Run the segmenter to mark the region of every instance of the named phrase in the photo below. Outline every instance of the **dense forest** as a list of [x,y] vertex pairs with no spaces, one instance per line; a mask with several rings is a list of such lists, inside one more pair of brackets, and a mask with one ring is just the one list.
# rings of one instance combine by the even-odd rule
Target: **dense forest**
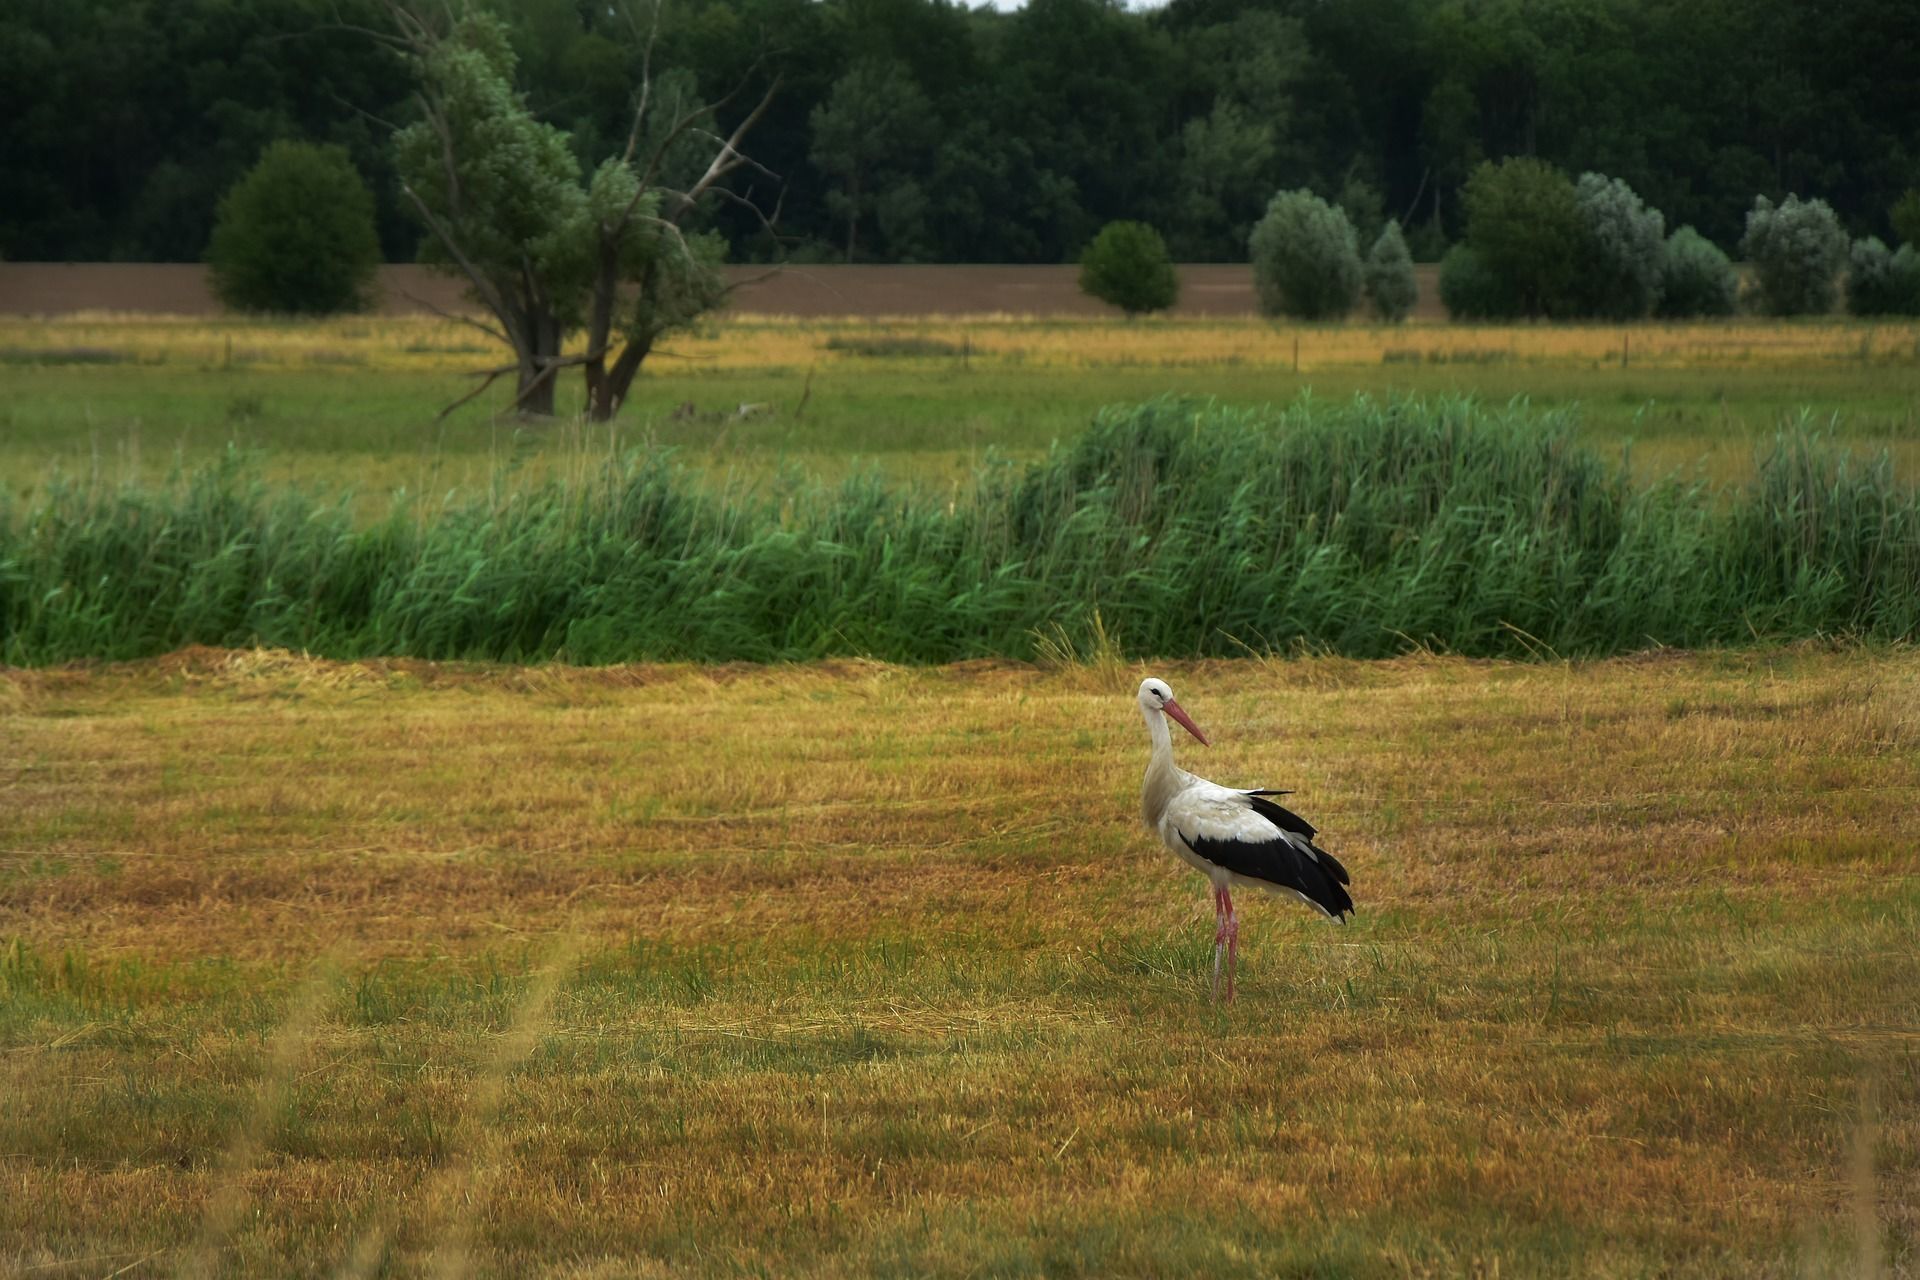
[[[1920,6],[1908,0],[1182,0],[1137,10],[1097,0],[1035,0],[1011,13],[932,0],[670,0],[657,16],[603,0],[491,0],[513,31],[520,87],[536,114],[568,131],[587,168],[621,144],[652,32],[653,68],[688,68],[710,100],[743,89],[719,114],[729,126],[777,76],[776,106],[749,135],[754,202],[781,209],[774,235],[738,205],[716,214],[737,258],[1032,263],[1070,260],[1108,219],[1149,221],[1181,260],[1244,260],[1247,231],[1276,189],[1307,187],[1345,206],[1359,226],[1401,217],[1417,255],[1432,258],[1459,229],[1461,187],[1479,161],[1523,154],[1624,179],[1653,206],[1730,248],[1756,195],[1824,197],[1855,234],[1889,235],[1888,207],[1920,179]],[[198,261],[205,254],[218,199],[277,138],[342,143],[374,191],[386,256],[411,260],[421,237],[395,187],[391,134],[412,117],[413,68],[383,36],[392,26],[380,0],[8,0],[0,23],[0,255],[16,260]]]

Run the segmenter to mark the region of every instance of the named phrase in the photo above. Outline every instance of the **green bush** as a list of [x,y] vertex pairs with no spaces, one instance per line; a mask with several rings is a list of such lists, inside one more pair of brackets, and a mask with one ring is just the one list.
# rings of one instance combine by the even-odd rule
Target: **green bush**
[[1363,288],[1376,316],[1392,323],[1403,322],[1417,302],[1418,289],[1411,256],[1397,220],[1390,220],[1369,251],[1363,269]]
[[1746,230],[1739,248],[1754,268],[1757,308],[1775,316],[1828,313],[1833,309],[1838,276],[1848,255],[1848,240],[1831,208],[1822,200],[1801,201],[1797,195],[1789,195],[1777,206],[1763,196],[1757,197],[1754,208],[1746,215]]
[[1284,315],[1307,320],[1338,319],[1350,312],[1360,297],[1362,267],[1355,230],[1345,213],[1303,189],[1276,194],[1249,239],[1259,308],[1266,315]]
[[1665,247],[1663,214],[1647,206],[1625,181],[1590,172],[1582,174],[1575,186],[1575,201],[1584,228],[1573,294],[1578,314],[1614,320],[1629,320],[1647,316],[1659,295]]
[[214,292],[226,306],[235,310],[317,314],[363,309],[370,301],[370,290],[380,258],[372,197],[343,148],[282,140],[268,146],[253,169],[222,198],[207,255]]
[[1474,321],[1508,319],[1520,315],[1520,310],[1506,283],[1489,269],[1480,253],[1466,244],[1457,244],[1447,252],[1440,265],[1439,290],[1441,301],[1452,319],[1459,321]]
[[1662,318],[1723,317],[1736,313],[1738,296],[1738,274],[1726,254],[1690,226],[1681,226],[1668,238],[1662,263],[1656,312]]
[[1163,239],[1153,227],[1134,221],[1118,221],[1107,224],[1082,253],[1079,283],[1082,292],[1122,309],[1129,316],[1170,308],[1178,299],[1179,283]]
[[1573,185],[1559,169],[1529,156],[1479,165],[1465,185],[1466,241],[1487,271],[1497,279],[1515,314],[1529,316],[1560,316],[1580,313],[1576,279],[1587,230]]
[[1849,312],[1857,316],[1920,315],[1920,257],[1910,244],[1893,253],[1876,237],[1867,237],[1854,243],[1849,255],[1849,267],[1845,289],[1846,305]]
[[1897,239],[1907,245],[1920,244],[1920,189],[1909,189],[1889,208],[1889,222]]

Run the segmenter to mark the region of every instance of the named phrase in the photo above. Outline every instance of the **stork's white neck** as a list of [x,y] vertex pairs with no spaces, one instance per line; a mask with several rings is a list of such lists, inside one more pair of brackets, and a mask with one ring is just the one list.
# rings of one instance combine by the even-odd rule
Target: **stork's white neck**
[[1152,746],[1152,757],[1157,760],[1162,758],[1171,759],[1171,736],[1167,717],[1160,709],[1143,705],[1141,711],[1149,732]]
[[1148,827],[1156,830],[1169,801],[1186,784],[1187,776],[1173,764],[1170,731],[1166,715],[1157,708],[1143,705],[1141,709],[1151,738],[1151,754],[1143,777],[1142,798],[1142,816]]

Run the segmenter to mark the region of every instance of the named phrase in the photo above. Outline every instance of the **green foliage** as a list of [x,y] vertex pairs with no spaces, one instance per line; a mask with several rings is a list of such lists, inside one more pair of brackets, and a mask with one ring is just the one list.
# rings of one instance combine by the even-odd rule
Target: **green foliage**
[[1341,186],[1337,203],[1355,229],[1357,237],[1372,240],[1377,239],[1387,220],[1383,210],[1383,197],[1377,185],[1351,172]]
[[1574,188],[1562,171],[1536,158],[1522,157],[1477,167],[1465,186],[1466,242],[1476,252],[1480,265],[1498,281],[1515,314],[1535,317],[1577,314],[1580,309],[1577,293],[1581,249],[1590,233]]
[[[566,133],[535,118],[511,82],[516,59],[503,24],[489,13],[471,13],[449,38],[437,39],[418,56],[424,118],[394,133],[395,164],[407,197],[430,234],[422,243],[422,259],[466,280],[475,298],[494,316],[518,368],[516,406],[531,413],[552,414],[556,377],[553,371],[565,334],[585,320],[588,288],[598,264],[588,189],[580,182],[580,166]],[[603,190],[601,208],[612,205],[616,193]]]
[[683,232],[681,225],[700,205],[705,179],[739,164],[738,149],[719,141],[688,70],[651,71],[622,151],[600,163],[583,185],[574,146],[578,139],[535,118],[511,82],[516,58],[499,19],[476,12],[443,39],[416,28],[423,119],[394,134],[394,152],[407,194],[430,234],[423,256],[466,281],[513,352],[518,376],[517,408],[551,415],[565,336],[584,327],[588,352],[580,361],[588,388],[588,415],[596,421],[612,418],[657,339],[718,305],[726,293],[718,268],[726,247],[720,235]]
[[1303,644],[1358,656],[1390,655],[1412,642],[1481,655],[1602,654],[1657,644],[1696,646],[1843,633],[1900,641],[1920,634],[1920,494],[1896,482],[1887,458],[1862,464],[1801,428],[1782,436],[1751,487],[1732,494],[1672,483],[1636,491],[1620,469],[1575,443],[1570,418],[1452,401],[1357,401],[1335,409],[1305,401],[1278,413],[1172,400],[1104,413],[1082,438],[1029,468],[988,467],[968,500],[891,489],[866,476],[836,487],[716,494],[653,453],[570,485],[452,499],[430,510],[403,505],[372,526],[296,491],[271,492],[230,464],[163,491],[57,489],[31,512],[0,511],[0,661],[24,664],[156,654],[190,643],[278,646],[332,656],[412,654],[431,658],[781,660],[849,653],[928,663],[991,654],[1031,657],[1036,634],[1084,634],[1097,608],[1109,634],[1130,655],[1189,656]]
[[1876,237],[1867,237],[1854,243],[1850,252],[1845,294],[1847,311],[1857,316],[1920,315],[1920,256],[1910,243],[1894,254]]
[[371,195],[343,148],[284,140],[267,148],[254,168],[222,199],[208,254],[213,291],[227,307],[241,311],[323,314],[364,309],[380,257]]
[[1437,263],[1442,260],[1451,246],[1443,229],[1437,221],[1430,219],[1413,225],[1406,235],[1409,250],[1415,263]]
[[1832,209],[1822,200],[1803,201],[1791,194],[1777,206],[1764,196],[1758,197],[1747,217],[1746,232],[1739,246],[1755,272],[1756,299],[1760,309],[1775,316],[1829,313],[1833,309],[1838,276],[1846,260],[1849,244]]
[[[637,4],[488,0],[488,4],[410,4],[421,14],[483,8],[503,15],[519,90],[570,137],[583,173],[623,150],[636,80],[651,38],[655,65],[685,66],[712,95],[738,84],[760,49],[784,82],[776,109],[755,132],[754,157],[787,188],[778,240],[749,215],[715,215],[734,256],[777,257],[787,242],[841,246],[857,210],[858,253],[874,260],[1062,262],[1113,218],[1148,217],[1179,254],[1223,261],[1241,252],[1266,198],[1283,184],[1339,194],[1364,237],[1374,235],[1372,186],[1384,211],[1402,212],[1417,259],[1436,259],[1414,230],[1435,225],[1457,239],[1463,220],[1457,193],[1480,161],[1517,154],[1617,175],[1668,215],[1731,247],[1754,191],[1819,188],[1848,224],[1876,230],[1913,180],[1913,141],[1920,131],[1899,0],[1819,6],[1764,0],[1742,6],[1615,0],[1485,6],[1391,0],[1254,7],[1205,0],[1141,10],[1093,0],[1050,0],[1006,13],[932,1],[705,0],[635,22]],[[376,120],[412,119],[406,60],[361,33],[393,24],[387,0],[23,0],[0,9],[0,173],[9,177],[0,240],[12,260],[195,260],[206,248],[217,201],[275,138],[300,137],[346,146],[372,187],[386,257],[406,257],[418,240]],[[809,120],[846,104],[840,86],[872,67],[894,67],[915,89],[843,141],[894,148],[853,195],[840,146],[819,147]]]
[[[640,177],[633,164],[611,157],[597,169],[586,187],[586,222],[579,230],[582,243],[592,243],[590,228],[601,231],[597,249],[612,254],[614,278],[632,286],[619,322],[620,332],[647,343],[690,325],[725,302],[726,284],[720,269],[727,253],[724,239],[715,232],[678,233],[659,216],[663,197],[658,190],[640,191]],[[667,109],[662,115],[675,119],[693,104],[695,89],[690,75],[681,70],[664,74],[654,87]],[[696,143],[679,143],[664,158],[665,177],[681,182],[707,162]],[[630,207],[637,214],[624,234],[608,239],[604,229],[614,225]],[[584,296],[570,303],[566,314],[570,321],[585,302]],[[563,277],[586,283],[586,272]]]
[[1178,300],[1179,282],[1162,237],[1155,229],[1140,222],[1120,221],[1106,225],[1081,255],[1079,283],[1082,292],[1122,309],[1129,316],[1170,308]]
[[1519,306],[1507,283],[1490,269],[1481,253],[1468,244],[1459,244],[1452,247],[1441,261],[1438,281],[1441,301],[1452,319],[1459,321],[1477,321],[1509,319],[1519,315]]
[[1257,195],[1274,154],[1274,129],[1270,123],[1258,120],[1228,98],[1217,101],[1209,115],[1188,121],[1181,132],[1178,188],[1174,224],[1180,228],[1178,243],[1185,261],[1227,261],[1238,259],[1259,211]]
[[1625,181],[1590,172],[1582,174],[1575,186],[1575,200],[1585,234],[1581,243],[1573,293],[1579,314],[1615,320],[1637,319],[1650,313],[1658,297],[1665,250],[1663,215],[1647,206]]
[[896,256],[910,258],[924,233],[924,196],[916,180],[897,171],[907,159],[924,151],[933,125],[927,100],[907,69],[894,61],[868,61],[857,65],[836,83],[824,103],[814,108],[809,118],[812,164],[838,182],[827,194],[827,208],[844,221],[846,261],[854,261],[858,253],[859,227],[863,215],[875,214]]
[[1397,220],[1389,220],[1369,251],[1363,269],[1364,291],[1377,317],[1395,323],[1403,322],[1417,301],[1418,291],[1412,260]]
[[1682,226],[1668,237],[1662,263],[1657,314],[1664,318],[1725,317],[1735,314],[1738,298],[1738,274],[1727,255],[1689,226]]
[[1362,268],[1356,234],[1345,212],[1305,190],[1285,191],[1274,196],[1250,239],[1256,293],[1262,313],[1311,320],[1343,318],[1354,306],[1360,296]]
[[1889,209],[1889,220],[1897,240],[1906,245],[1920,245],[1920,189],[1908,189]]
[[[515,59],[499,21],[487,15],[470,16],[455,39],[439,42],[423,60],[421,72],[446,135],[446,146],[433,120],[419,120],[394,133],[396,168],[404,187],[419,204],[422,219],[442,225],[491,282],[511,298],[525,293],[528,270],[547,283],[546,292],[559,299],[571,296],[585,280],[588,267],[581,243],[590,218],[578,163],[564,131],[536,120],[512,82]],[[453,266],[447,242],[435,235],[423,240],[422,257],[436,265]]]

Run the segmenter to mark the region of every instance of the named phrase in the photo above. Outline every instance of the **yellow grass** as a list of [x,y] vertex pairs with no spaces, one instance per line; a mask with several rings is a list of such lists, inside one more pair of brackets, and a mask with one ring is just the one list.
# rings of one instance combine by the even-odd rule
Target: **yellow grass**
[[[754,316],[720,319],[694,334],[676,336],[658,362],[721,372],[854,366],[874,360],[862,348],[903,340],[934,344],[936,354],[914,357],[943,365],[1056,369],[1240,367],[1311,371],[1388,364],[1490,364],[1691,368],[1848,363],[1899,366],[1920,358],[1920,324],[1910,320],[1878,323],[1757,321],[1619,325],[1304,325],[1258,320],[1097,320],[995,316],[944,319],[820,320]],[[438,317],[365,317],[299,322],[83,314],[51,319],[0,319],[0,349],[16,360],[92,351],[139,364],[196,369],[370,369],[424,373],[459,373],[500,362],[505,349],[471,327]]]
[[1145,752],[1127,665],[893,667],[488,669],[203,651],[122,667],[0,673],[0,1267],[19,1274],[480,1275],[1853,1275],[1869,1263],[1910,1274],[1920,1231],[1920,862],[1920,659],[1910,651],[1806,650],[1719,656],[1660,655],[1588,665],[1250,660],[1161,669],[1217,744],[1181,760],[1223,780],[1286,786],[1353,871],[1359,917],[1341,930],[1273,898],[1245,902],[1241,1002],[1227,1010],[1206,1002],[1211,918],[1203,889],[1137,826],[1134,791]]

